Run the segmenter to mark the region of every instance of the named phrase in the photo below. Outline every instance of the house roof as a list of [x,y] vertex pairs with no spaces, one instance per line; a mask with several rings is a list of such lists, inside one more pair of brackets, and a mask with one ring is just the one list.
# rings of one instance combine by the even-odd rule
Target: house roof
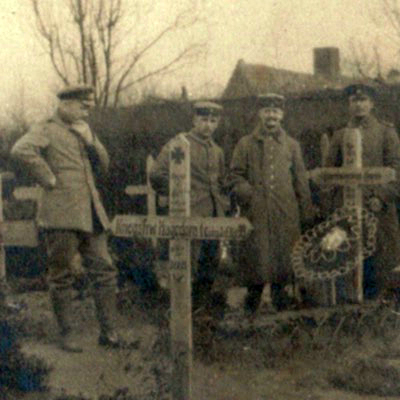
[[341,88],[355,81],[351,77],[340,76],[334,81],[308,73],[298,72],[272,67],[260,64],[246,64],[243,60],[239,60],[222,96],[224,99],[245,97],[268,92],[276,92],[284,94],[292,93],[296,93],[328,88],[335,89]]

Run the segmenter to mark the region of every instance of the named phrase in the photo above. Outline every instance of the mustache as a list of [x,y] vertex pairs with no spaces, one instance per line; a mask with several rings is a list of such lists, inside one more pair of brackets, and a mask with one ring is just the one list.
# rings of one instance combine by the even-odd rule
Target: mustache
[[268,122],[275,122],[280,121],[280,119],[276,117],[268,117],[263,121]]

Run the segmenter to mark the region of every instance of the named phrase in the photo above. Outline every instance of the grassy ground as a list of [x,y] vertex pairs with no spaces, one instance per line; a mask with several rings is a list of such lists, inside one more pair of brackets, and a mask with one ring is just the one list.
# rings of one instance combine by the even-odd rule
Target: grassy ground
[[[400,362],[394,357],[397,347],[395,314],[382,323],[382,317],[370,315],[357,329],[357,320],[344,322],[340,331],[335,333],[335,322],[329,323],[321,327],[318,337],[312,337],[316,327],[298,329],[285,327],[295,325],[294,321],[275,330],[273,334],[266,320],[276,318],[262,313],[253,321],[245,324],[240,312],[241,301],[244,294],[242,290],[232,290],[229,295],[232,313],[225,318],[240,320],[242,329],[227,330],[223,324],[218,326],[198,316],[194,321],[194,332],[193,399],[200,400],[271,400],[323,400],[394,399],[400,397]],[[51,369],[46,380],[47,391],[39,393],[26,393],[15,391],[3,392],[3,399],[48,400],[105,400],[168,399],[171,368],[169,354],[167,307],[155,307],[138,299],[132,288],[122,306],[119,321],[120,328],[126,336],[141,339],[140,347],[135,350],[108,350],[97,347],[97,328],[92,300],[88,297],[74,302],[77,317],[75,329],[78,337],[86,351],[81,354],[67,354],[56,347],[57,332],[45,291],[30,292],[17,295],[15,299],[26,305],[19,317],[24,320],[22,351],[28,356],[36,356],[45,362]],[[388,353],[393,359],[378,357]]]

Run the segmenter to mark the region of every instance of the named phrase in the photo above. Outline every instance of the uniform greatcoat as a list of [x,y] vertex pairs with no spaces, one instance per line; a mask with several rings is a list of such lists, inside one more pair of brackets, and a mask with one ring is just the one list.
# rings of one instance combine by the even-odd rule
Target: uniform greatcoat
[[[363,166],[378,167],[382,166],[391,167],[396,171],[397,178],[395,182],[373,187],[364,187],[363,192],[364,207],[368,208],[368,198],[377,197],[383,202],[383,210],[375,214],[378,218],[377,243],[375,256],[373,257],[379,286],[386,285],[385,280],[389,277],[388,272],[396,266],[400,259],[400,236],[398,219],[395,202],[399,195],[400,159],[400,144],[398,136],[393,126],[378,121],[373,115],[360,119],[353,118],[345,128],[335,132],[332,138],[326,166],[342,166],[342,147],[343,135],[347,127],[360,129],[362,137],[362,160]],[[343,204],[342,190],[337,188],[331,199],[331,210]]]
[[241,215],[248,218],[252,224],[254,229],[248,238],[241,245],[239,258],[241,283],[245,285],[272,283],[287,284],[292,274],[290,255],[294,243],[300,234],[300,217],[305,216],[311,209],[311,199],[309,185],[299,143],[291,137],[282,129],[275,135],[267,135],[259,124],[252,133],[242,138],[237,144],[233,154],[228,181],[241,209]]
[[[89,152],[92,151],[96,156],[98,164],[106,171],[109,163],[107,152],[96,136],[91,150],[87,148],[78,133],[74,132],[74,126],[66,123],[56,114],[53,118],[32,127],[29,132],[17,141],[12,150],[12,156],[20,161],[28,168],[29,172],[44,189],[43,195],[38,213],[38,226],[47,229],[64,229],[80,231],[91,233],[93,229],[93,220],[92,207],[104,230],[109,228],[109,222],[96,188],[92,169],[89,159]],[[51,183],[55,181],[55,186]]]

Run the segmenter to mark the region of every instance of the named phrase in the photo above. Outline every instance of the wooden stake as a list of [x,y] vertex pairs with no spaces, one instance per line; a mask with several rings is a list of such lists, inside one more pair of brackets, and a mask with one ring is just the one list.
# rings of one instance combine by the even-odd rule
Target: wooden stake
[[[173,400],[191,400],[192,361],[192,331],[191,298],[191,274],[190,251],[190,240],[186,239],[170,240],[170,274],[171,296],[171,318],[170,322],[173,368],[171,392]],[[186,138],[180,136],[173,145],[170,152],[169,191],[169,215],[190,217],[190,145]]]
[[[356,269],[354,275],[354,289],[355,293],[352,295],[353,299],[360,303],[363,301],[363,267],[362,218],[362,209],[363,205],[362,192],[362,188],[358,184],[344,187],[344,205],[352,208],[355,210],[356,218],[356,228],[360,235],[360,239],[356,242]],[[355,170],[362,170],[362,143],[361,132],[357,129],[346,129],[343,141],[343,165],[346,167],[351,167]]]

